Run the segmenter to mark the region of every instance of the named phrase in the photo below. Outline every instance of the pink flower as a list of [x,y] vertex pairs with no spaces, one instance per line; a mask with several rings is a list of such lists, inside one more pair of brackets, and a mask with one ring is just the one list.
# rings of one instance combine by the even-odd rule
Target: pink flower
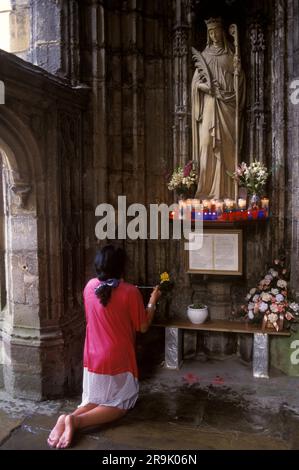
[[183,176],[186,177],[188,177],[189,176],[192,169],[192,161],[191,161],[185,165],[184,170]]
[[279,309],[278,307],[274,302],[270,307],[271,312],[276,313],[280,310]]
[[289,321],[295,318],[294,317],[290,312],[289,313],[288,311],[285,315],[286,319]]

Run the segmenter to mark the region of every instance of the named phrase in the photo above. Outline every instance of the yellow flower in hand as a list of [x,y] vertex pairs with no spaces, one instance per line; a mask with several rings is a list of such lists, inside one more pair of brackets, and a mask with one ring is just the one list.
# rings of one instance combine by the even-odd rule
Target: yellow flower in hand
[[160,276],[160,281],[161,283],[165,282],[169,282],[170,280],[169,274],[167,272],[163,272]]

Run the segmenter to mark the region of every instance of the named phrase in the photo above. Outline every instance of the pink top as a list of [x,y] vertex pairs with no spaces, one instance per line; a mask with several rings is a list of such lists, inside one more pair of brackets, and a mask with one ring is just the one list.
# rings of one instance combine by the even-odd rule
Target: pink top
[[89,371],[101,374],[115,375],[126,372],[130,372],[137,378],[138,374],[135,350],[135,332],[140,330],[142,324],[147,324],[147,317],[143,302],[142,296],[138,288],[128,283],[121,281],[118,287],[112,290],[112,294],[108,305],[104,307],[93,290],[101,283],[96,278],[89,281],[84,290],[84,300],[87,326],[86,327],[86,332],[84,352],[84,365]]

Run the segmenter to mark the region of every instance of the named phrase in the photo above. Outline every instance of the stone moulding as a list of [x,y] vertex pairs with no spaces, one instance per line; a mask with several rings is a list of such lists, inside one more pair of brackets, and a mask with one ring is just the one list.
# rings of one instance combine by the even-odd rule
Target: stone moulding
[[15,197],[15,201],[18,208],[23,208],[26,204],[28,196],[32,188],[30,184],[20,181],[19,182],[15,182],[10,185],[10,189],[14,195]]

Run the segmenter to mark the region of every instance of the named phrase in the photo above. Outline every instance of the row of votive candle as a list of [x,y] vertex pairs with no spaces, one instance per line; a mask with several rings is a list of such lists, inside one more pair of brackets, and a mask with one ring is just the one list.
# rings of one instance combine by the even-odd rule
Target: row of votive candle
[[[235,200],[231,199],[224,199],[224,201],[218,200],[203,200],[202,202],[198,199],[189,199],[179,202],[179,206],[182,208],[187,207],[192,207],[193,210],[202,210],[212,212],[222,213],[225,210],[233,210],[237,208],[244,211],[247,207],[247,203],[246,199],[239,198],[237,204],[236,204]],[[269,198],[261,198],[261,208],[268,210],[269,208]]]
[[[207,209],[210,211],[216,211],[217,213],[222,212],[225,210],[232,210],[238,208],[241,210],[245,210],[247,207],[247,203],[246,199],[242,198],[239,198],[236,205],[235,200],[231,199],[224,199],[224,201],[214,200],[203,200],[202,205],[203,203],[203,210]],[[261,201],[261,208],[268,210],[269,208],[269,199],[267,198],[262,198]]]
[[173,212],[172,217],[175,218],[186,218],[209,220],[226,220],[230,221],[239,220],[247,220],[260,219],[268,217],[269,205],[269,199],[265,198],[261,199],[261,209],[247,209],[247,204],[246,199],[239,198],[237,204],[236,204],[235,200],[229,199],[225,199],[224,201],[214,200],[203,200],[202,202],[198,199],[189,199],[179,202],[178,213]]

